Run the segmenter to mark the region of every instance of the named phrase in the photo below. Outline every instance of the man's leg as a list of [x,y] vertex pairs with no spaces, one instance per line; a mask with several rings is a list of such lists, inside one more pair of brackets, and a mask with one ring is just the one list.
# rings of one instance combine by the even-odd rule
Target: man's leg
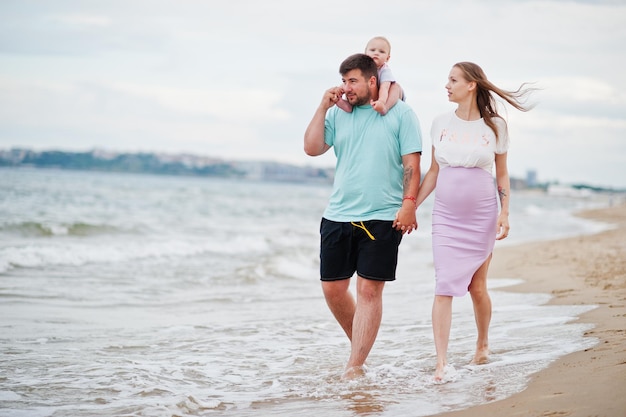
[[350,291],[349,291],[350,279],[342,279],[344,280],[330,281],[322,281],[322,288],[328,306],[336,319],[350,340],[352,340],[352,336],[353,322],[356,308],[354,299]]
[[348,362],[346,366],[346,373],[350,373],[352,369],[357,369],[362,367],[375,341],[382,319],[382,295],[385,282],[381,281],[371,280],[357,277],[357,302],[353,320],[351,354]]

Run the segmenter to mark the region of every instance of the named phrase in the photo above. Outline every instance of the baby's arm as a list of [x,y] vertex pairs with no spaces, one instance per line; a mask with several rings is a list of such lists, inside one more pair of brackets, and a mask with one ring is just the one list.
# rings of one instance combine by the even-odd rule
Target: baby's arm
[[386,103],[389,93],[391,82],[381,82],[379,88],[379,95],[376,101],[372,100],[371,103],[373,109],[383,116],[387,113],[389,108]]
[[401,98],[402,90],[399,85],[395,82],[386,81],[388,82],[382,82],[380,83],[378,100],[372,103],[373,108],[382,115],[385,115],[397,102]]
[[[385,82],[381,82],[379,88],[379,92],[378,101],[380,101],[383,103],[387,104],[389,98],[390,88],[392,84],[389,80]],[[390,108],[389,106],[386,108]]]
[[398,101],[402,99],[403,92],[401,86],[396,82],[392,82],[388,90],[388,97],[386,100],[386,105],[387,109],[391,109]]

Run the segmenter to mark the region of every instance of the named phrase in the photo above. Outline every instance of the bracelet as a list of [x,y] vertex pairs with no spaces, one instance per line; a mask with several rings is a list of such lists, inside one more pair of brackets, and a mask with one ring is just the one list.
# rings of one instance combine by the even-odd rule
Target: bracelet
[[403,199],[403,203],[405,199],[406,200],[411,200],[415,205],[416,206],[417,206],[416,199],[416,197],[410,196],[404,196]]

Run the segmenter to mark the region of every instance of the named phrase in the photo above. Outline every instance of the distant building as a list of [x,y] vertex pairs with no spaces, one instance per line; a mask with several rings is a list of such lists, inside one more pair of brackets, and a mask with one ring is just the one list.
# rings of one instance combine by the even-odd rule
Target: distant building
[[528,188],[525,180],[513,177],[510,177],[510,185],[511,189],[516,190],[522,190]]
[[536,170],[528,170],[526,176],[526,185],[531,188],[537,186],[537,174]]

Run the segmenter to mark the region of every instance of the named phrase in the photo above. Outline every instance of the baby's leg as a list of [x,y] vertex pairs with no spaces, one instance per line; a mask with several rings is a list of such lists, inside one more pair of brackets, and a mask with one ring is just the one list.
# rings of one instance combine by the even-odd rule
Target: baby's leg
[[349,102],[342,98],[340,98],[336,104],[337,106],[338,107],[346,112],[351,113],[352,111],[352,106]]

